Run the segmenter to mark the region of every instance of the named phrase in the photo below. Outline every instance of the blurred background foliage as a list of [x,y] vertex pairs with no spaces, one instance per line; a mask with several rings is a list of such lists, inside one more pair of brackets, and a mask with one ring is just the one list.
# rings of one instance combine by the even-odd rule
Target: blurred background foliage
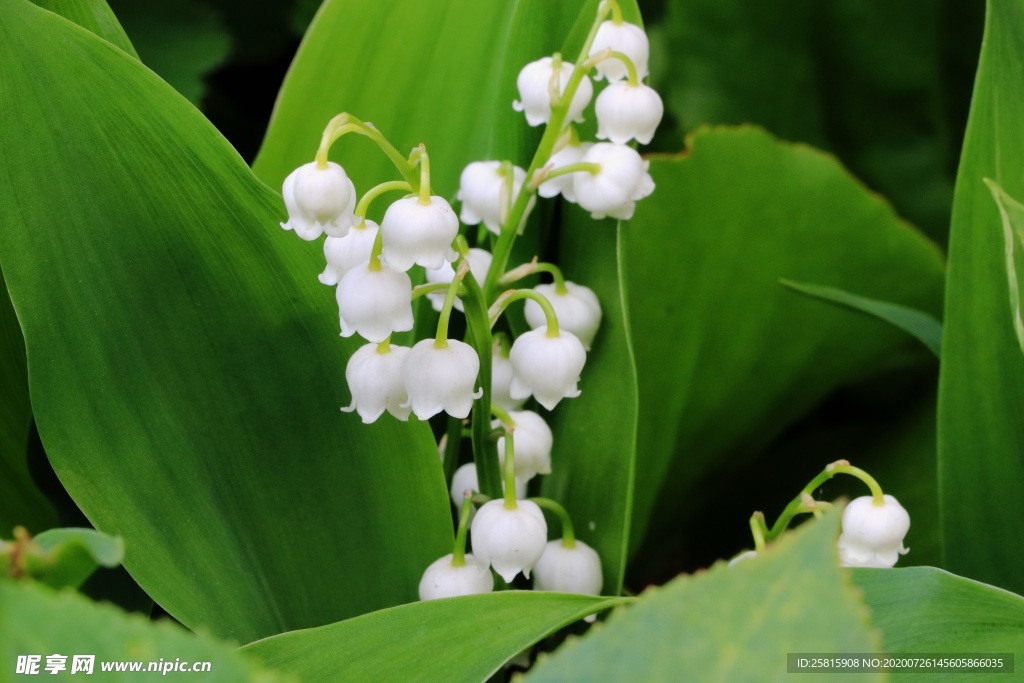
[[[785,141],[804,143],[832,154],[857,178],[892,204],[897,213],[945,249],[953,187],[981,38],[984,4],[965,0],[913,0],[895,4],[873,0],[764,0],[755,4],[738,0],[639,0],[652,41],[652,80],[666,102],[666,119],[649,151],[675,153],[684,149],[687,135],[705,124],[757,123]],[[762,509],[772,518],[798,489],[826,463],[843,456],[872,471],[903,500],[915,519],[906,564],[938,564],[939,556],[935,470],[935,394],[937,362],[911,343],[904,356],[894,357],[870,375],[840,387],[796,423],[739,459],[743,466],[730,466],[728,457],[689,487],[684,516],[655,517],[626,578],[631,591],[700,567],[749,545],[746,520],[752,509]],[[109,0],[142,61],[203,111],[249,164],[257,156],[282,80],[318,5],[315,0],[261,2],[258,9],[236,0]],[[64,520],[82,525],[83,519],[62,490],[36,441],[29,449],[29,471]],[[141,610],[149,604],[137,591],[126,591],[119,602]],[[831,483],[824,497],[860,493]],[[123,589],[97,583],[96,595],[113,596]],[[373,55],[352,55],[354,68]],[[655,491],[638,491],[637,496],[655,496]]]

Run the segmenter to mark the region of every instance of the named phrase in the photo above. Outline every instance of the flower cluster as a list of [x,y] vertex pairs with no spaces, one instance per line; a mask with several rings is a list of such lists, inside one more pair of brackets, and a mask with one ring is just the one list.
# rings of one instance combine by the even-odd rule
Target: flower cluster
[[[511,106],[525,115],[527,125],[547,127],[535,155],[526,169],[508,160],[476,160],[462,169],[457,195],[459,213],[430,186],[430,156],[422,144],[404,156],[373,126],[344,113],[327,123],[315,160],[296,169],[284,182],[283,195],[289,219],[280,225],[308,241],[326,235],[322,249],[327,264],[318,279],[335,288],[341,337],[359,336],[367,342],[351,355],[344,373],[352,399],[345,411],[356,412],[365,424],[377,421],[386,411],[399,420],[427,420],[446,412],[448,441],[442,451],[453,502],[462,511],[454,551],[433,563],[422,576],[421,599],[485,592],[494,588],[490,568],[508,582],[521,572],[538,589],[599,594],[603,580],[598,553],[574,536],[568,513],[554,500],[525,497],[532,478],[551,473],[555,437],[540,409],[554,410],[563,399],[577,397],[588,352],[597,339],[603,312],[596,292],[566,278],[556,265],[535,260],[509,269],[513,243],[525,229],[538,196],[576,203],[595,218],[631,219],[637,202],[655,190],[646,162],[630,144],[650,142],[664,112],[660,96],[642,81],[648,75],[648,40],[642,28],[624,21],[615,0],[604,0],[575,64],[555,53],[525,65],[516,81],[520,98]],[[371,138],[394,164],[401,177],[358,193],[345,168],[327,158],[333,143],[350,132]],[[417,327],[415,300],[422,295],[438,315],[435,335],[413,342]],[[517,335],[503,317],[507,307],[520,300],[529,330]],[[583,121],[592,102],[598,141],[582,142],[574,124]],[[401,192],[376,222],[367,218],[372,202],[388,192]],[[548,542],[544,508],[560,517],[564,538]],[[465,316],[465,342],[448,334],[454,313]],[[473,461],[457,467],[463,434],[471,437]],[[517,282],[546,273],[552,281],[516,288]],[[474,553],[465,553],[469,532]],[[596,82],[607,82],[595,98]],[[463,231],[461,225],[483,228]]]

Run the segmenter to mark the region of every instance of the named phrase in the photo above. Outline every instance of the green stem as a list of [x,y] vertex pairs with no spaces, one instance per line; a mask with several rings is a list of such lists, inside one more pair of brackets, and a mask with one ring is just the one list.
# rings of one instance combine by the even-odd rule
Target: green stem
[[389,334],[382,342],[378,343],[376,348],[376,352],[380,354],[386,354],[390,352],[390,347],[391,335]]
[[405,158],[372,124],[366,123],[347,113],[343,113],[331,119],[325,128],[315,159],[318,167],[322,168],[326,167],[329,150],[335,141],[344,135],[350,133],[356,133],[371,139],[388,157],[410,185],[415,186],[418,182],[418,178]]
[[467,329],[467,341],[472,344],[478,355],[480,364],[479,385],[483,394],[474,403],[471,422],[473,453],[481,492],[493,498],[501,495],[501,477],[496,444],[490,437],[492,382],[492,339],[484,294],[472,272],[468,272],[463,281],[465,292],[463,299]]
[[516,486],[514,462],[514,439],[513,435],[514,429],[506,429],[504,439],[504,508],[511,510],[517,509]]
[[603,16],[607,16],[609,8],[612,14],[612,21],[617,25],[621,25],[623,22],[623,17],[620,5],[616,0],[605,0],[601,5],[599,11],[599,18],[602,17],[602,9],[603,11]]
[[369,206],[376,198],[385,193],[391,191],[403,190],[407,192],[412,192],[412,187],[407,181],[389,181],[380,184],[367,191],[359,201],[355,209],[354,214],[356,217],[365,218]]
[[857,477],[866,483],[872,492],[874,504],[879,505],[885,504],[882,490],[875,479],[859,468],[851,467],[847,461],[841,460],[830,464],[807,484],[795,498],[790,501],[766,536],[767,541],[775,540],[789,525],[794,516],[803,512],[811,512],[806,507],[806,496],[812,496],[813,492],[823,484],[837,474],[846,474]]
[[556,293],[560,295],[564,295],[568,294],[565,278],[560,268],[554,264],[543,262],[538,262],[535,258],[532,262],[523,264],[515,268],[508,271],[499,281],[500,286],[507,286],[521,279],[537,273],[547,273],[552,274]]
[[549,510],[558,516],[562,527],[562,546],[568,548],[575,548],[575,537],[573,525],[570,517],[567,511],[562,505],[551,499],[540,497],[534,497],[528,499],[536,504],[543,509]]
[[469,271],[469,264],[467,259],[459,258],[457,270],[452,281],[448,286],[448,291],[440,314],[435,337],[434,347],[439,349],[448,348],[448,335],[449,323],[455,300],[464,277]]
[[424,295],[444,290],[447,291],[450,287],[450,283],[426,283],[414,287],[412,291],[412,299],[414,300]]
[[430,174],[430,166],[429,155],[427,154],[425,146],[420,144],[421,153],[419,162],[420,164],[420,172],[419,203],[422,205],[431,205]]
[[379,271],[383,268],[380,258],[382,253],[383,243],[383,229],[379,229],[376,234],[374,242],[372,246],[368,267],[369,271]]
[[587,162],[580,162],[578,163],[569,164],[551,170],[544,174],[540,174],[535,181],[539,184],[551,179],[577,172],[588,172],[595,175],[601,172],[601,165],[597,163]]
[[600,25],[610,10],[614,15],[617,11],[621,20],[621,10],[615,2],[601,4],[596,18],[584,43],[571,75],[557,105],[552,107],[552,113],[533,158],[526,172],[525,181],[503,225],[493,249],[493,260],[482,287],[489,302],[499,279],[505,272],[519,226],[525,220],[531,197],[537,191],[531,182],[548,161],[556,144],[562,136],[571,103],[582,80],[589,69],[582,62],[587,56]]
[[547,297],[533,290],[523,289],[506,291],[497,299],[488,312],[491,328],[495,324],[502,313],[511,303],[523,299],[531,299],[538,303],[542,309],[546,319],[547,337],[558,337],[560,333],[557,317],[553,307]]
[[763,522],[757,518],[756,512],[750,519],[750,527],[755,545],[755,550],[759,553],[763,551],[765,547],[765,539],[763,529]]
[[510,429],[515,427],[515,422],[508,412],[500,406],[492,403],[491,412],[494,417],[498,418],[500,422]]
[[464,498],[460,511],[459,523],[453,549],[453,553],[452,566],[465,566],[465,549],[467,533],[470,518],[473,507],[471,495]]
[[609,51],[606,57],[597,59],[595,63],[602,61],[606,58],[613,58],[618,60],[624,64],[627,70],[627,82],[630,87],[637,87],[639,83],[639,79],[637,70],[635,64],[628,55],[621,52],[613,51]]

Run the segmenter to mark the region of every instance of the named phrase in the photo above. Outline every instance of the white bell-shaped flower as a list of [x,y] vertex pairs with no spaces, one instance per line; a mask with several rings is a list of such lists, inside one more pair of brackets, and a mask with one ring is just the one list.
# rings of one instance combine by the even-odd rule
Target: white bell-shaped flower
[[892,495],[885,494],[883,505],[875,505],[872,496],[857,497],[844,509],[842,520],[842,531],[838,543],[840,565],[848,567],[864,567],[887,568],[894,566],[899,556],[908,552],[902,543],[910,527],[909,514]]
[[579,339],[570,332],[561,329],[558,336],[548,336],[546,324],[523,334],[514,341],[509,358],[513,368],[513,377],[510,387],[510,396],[517,399],[523,399],[533,395],[539,403],[549,410],[553,410],[562,398],[571,398],[581,395],[577,385],[586,360],[586,351]]
[[399,270],[406,271],[416,264],[429,269],[438,269],[447,261],[456,261],[457,254],[450,245],[458,234],[459,224],[458,217],[445,199],[431,195],[429,204],[422,204],[417,196],[410,196],[398,200],[389,206],[381,222],[383,234],[383,255],[388,264]]
[[512,166],[513,181],[510,194],[507,178],[501,172],[501,161],[479,161],[468,164],[460,176],[460,185],[457,197],[462,203],[460,215],[462,222],[468,225],[477,225],[482,222],[493,234],[500,234],[502,222],[508,211],[521,189],[526,177],[526,171],[518,166]]
[[[544,419],[534,411],[510,411],[509,415],[515,424],[514,433],[514,464],[516,477],[527,481],[538,474],[551,474],[551,453],[553,445],[553,436],[552,431]],[[500,437],[496,443],[500,462],[504,468],[505,437]],[[502,424],[500,420],[492,420],[492,427],[497,428]]]
[[385,264],[378,270],[370,269],[368,261],[350,269],[340,281],[336,292],[341,328],[341,336],[349,337],[357,333],[370,342],[382,342],[392,333],[412,330],[414,323],[412,304],[412,285],[408,275]]
[[474,554],[479,560],[488,564],[508,583],[521,571],[527,579],[533,567],[543,554],[547,540],[547,525],[541,509],[530,500],[519,500],[515,509],[507,509],[503,500],[491,500],[483,505],[477,512],[470,529]]
[[603,585],[603,577],[600,559],[596,551],[580,540],[575,540],[573,547],[569,548],[559,539],[547,543],[543,555],[534,568],[534,589],[540,591],[573,593],[591,595],[599,595]]
[[[453,475],[450,491],[451,498],[456,510],[460,510],[467,490],[479,492],[479,482],[475,463],[470,462],[460,466]],[[522,499],[526,497],[527,487],[527,482],[517,477],[515,481],[516,495],[517,499]],[[504,489],[504,479],[501,485]]]
[[402,366],[402,376],[408,395],[407,404],[420,420],[425,420],[443,411],[454,417],[462,419],[469,415],[474,400],[482,396],[482,390],[474,391],[479,369],[479,358],[472,347],[461,341],[449,339],[445,347],[437,348],[434,338],[419,341],[404,358]]
[[[538,193],[541,197],[548,198],[554,197],[560,194],[569,202],[576,202],[573,181],[573,174],[567,174],[542,182],[538,187]],[[582,143],[575,145],[567,145],[552,155],[546,165],[553,170],[572,164],[579,163],[586,152],[592,145],[592,143]]]
[[528,397],[513,399],[510,395],[510,388],[513,377],[513,371],[510,358],[502,354],[501,350],[495,347],[492,353],[492,376],[491,397],[492,403],[507,410],[519,410],[524,404]]
[[[515,111],[524,112],[529,126],[545,125],[550,119],[551,109],[550,85],[554,74],[553,58],[544,57],[526,65],[520,72],[517,78],[517,86],[520,98],[512,103]],[[593,97],[593,85],[588,77],[584,75],[569,106],[567,121],[583,122],[582,113]],[[563,61],[558,78],[559,93],[564,92],[567,86],[574,68],[574,64]]]
[[[625,22],[617,24],[610,20],[602,23],[597,32],[591,46],[589,56],[592,57],[608,49],[626,55],[634,64],[639,79],[645,78],[649,72],[648,67],[650,47],[647,35],[640,26]],[[628,76],[628,69],[622,61],[613,57],[602,61],[596,65],[597,79],[605,78],[610,82],[620,81]]]
[[326,263],[326,268],[319,276],[319,282],[328,285],[337,285],[347,272],[360,264],[369,260],[379,227],[375,222],[367,220],[353,226],[347,235],[341,238],[328,236],[324,242],[324,252]]
[[453,565],[454,554],[448,554],[432,563],[425,571],[419,584],[418,593],[421,601],[487,593],[493,590],[494,581],[488,565],[480,561],[472,554],[466,553],[464,557],[464,564],[460,566]]
[[634,139],[643,144],[649,144],[665,112],[662,100],[655,90],[642,83],[633,86],[624,80],[609,85],[600,93],[595,104],[595,112],[598,124],[596,138],[605,139],[617,144],[625,144]]
[[[478,282],[483,282],[490,267],[493,258],[491,253],[483,249],[471,248],[468,253],[468,260],[470,271]],[[433,284],[450,284],[456,275],[454,269],[450,263],[446,262],[438,269],[434,270],[426,269],[426,283]],[[441,311],[446,297],[446,291],[429,292],[427,296],[434,310]],[[464,308],[461,298],[456,298],[453,307],[462,312]]]
[[600,170],[596,173],[581,172],[572,174],[576,199],[580,207],[590,211],[595,220],[607,216],[627,220],[633,217],[636,201],[648,196],[653,192],[655,185],[648,171],[650,165],[630,146],[608,143],[595,143],[584,155],[580,162],[599,164]]
[[364,423],[372,423],[386,410],[400,420],[405,421],[409,417],[410,409],[401,405],[408,399],[401,375],[401,363],[410,348],[401,346],[389,345],[382,347],[377,344],[367,344],[358,349],[351,357],[347,365],[345,375],[352,397],[352,405],[341,409],[346,412],[357,411]]
[[[601,323],[602,313],[600,304],[595,293],[587,287],[566,280],[566,293],[559,293],[554,283],[538,285],[533,289],[548,299],[555,311],[560,328],[574,334],[588,352]],[[547,324],[542,308],[534,300],[528,299],[525,303],[524,312],[527,323],[534,329]]]
[[280,224],[286,230],[294,230],[299,237],[308,241],[314,240],[324,233],[336,237],[343,237],[354,223],[353,211],[356,204],[356,190],[342,167],[329,161],[326,168],[320,168],[315,161],[295,169],[284,181],[282,193],[289,216],[287,222]]

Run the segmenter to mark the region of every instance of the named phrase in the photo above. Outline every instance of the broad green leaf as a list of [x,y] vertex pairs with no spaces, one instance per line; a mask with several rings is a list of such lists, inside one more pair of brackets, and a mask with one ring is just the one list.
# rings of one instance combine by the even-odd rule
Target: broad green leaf
[[636,369],[625,308],[625,286],[622,281],[619,242],[628,225],[607,221],[596,222],[576,207],[565,207],[558,261],[567,279],[594,289],[604,310],[601,328],[591,350],[580,383],[581,397],[561,402],[550,418],[556,438],[552,456],[552,474],[543,478],[543,494],[562,502],[572,516],[577,536],[595,548],[601,556],[605,579],[603,593],[611,595],[621,592],[630,537],[637,438],[638,403]]
[[635,218],[624,226],[624,261],[629,290],[629,308],[640,388],[640,424],[637,461],[634,540],[639,540],[650,516],[663,532],[652,536],[651,544],[681,543],[677,520],[685,514],[701,516],[714,501],[700,502],[702,484],[713,472],[736,473],[793,423],[841,385],[914,361],[905,351],[926,360],[924,349],[887,324],[796,297],[777,283],[780,278],[815,282],[934,313],[939,307],[942,289],[942,263],[937,248],[893,215],[891,208],[863,188],[832,158],[804,146],[784,144],[755,128],[718,128],[696,132],[685,156],[653,159],[650,169],[658,189],[638,206]]
[[804,283],[799,283],[783,279],[779,282],[787,287],[810,297],[837,304],[874,316],[891,324],[916,338],[937,356],[941,358],[941,343],[942,325],[934,316],[908,307],[856,295],[839,289]]
[[1024,269],[1024,205],[1007,194],[996,182],[986,179],[987,184],[998,207],[1002,223],[1004,238],[1005,267],[1009,296],[1009,313],[1018,342],[1024,353],[1024,318],[1021,311],[1021,300],[1020,283]]
[[114,13],[104,0],[31,0],[37,5],[51,11],[88,30],[132,56],[138,58],[136,51]]
[[[136,681],[150,676],[165,680],[198,680],[229,683],[248,681],[263,683],[294,680],[262,668],[253,660],[229,645],[207,637],[195,635],[168,621],[154,623],[141,616],[128,614],[108,604],[94,603],[71,590],[57,591],[35,584],[0,581],[0,657],[4,667],[5,681],[14,671],[20,656],[40,655],[37,678],[51,678],[51,673],[46,670],[49,655],[62,655],[65,668],[58,674],[61,680],[91,679],[84,670],[73,671],[75,654],[94,656],[91,675],[102,681]],[[172,671],[170,665],[191,666],[209,662],[209,669],[198,671]],[[104,665],[111,667],[119,663],[122,670],[104,671]],[[32,673],[15,677],[32,681]],[[151,662],[160,667],[147,672]],[[140,666],[133,672],[127,667]]]
[[590,615],[630,601],[625,598],[597,598],[588,596],[516,591],[416,603],[384,610],[320,628],[282,634],[246,646],[242,651],[261,660],[265,665],[310,681],[332,680],[347,681],[485,681],[511,658],[561,628]]
[[[423,141],[431,156],[431,183],[436,192],[453,200],[462,168],[472,160],[507,159],[525,167],[539,137],[510,106],[517,97],[515,78],[524,64],[559,49],[575,20],[583,0],[554,3],[544,0],[511,1],[446,0],[442,2],[354,0],[326,0],[311,25],[282,87],[267,135],[252,169],[271,187],[278,188],[291,170],[312,159],[327,120],[344,110],[375,124],[403,153]],[[344,139],[335,145],[331,156],[344,165],[360,191],[396,176],[393,168],[369,141]],[[339,36],[344,35],[344,49],[339,49]],[[356,30],[352,27],[374,27],[370,30]]]
[[231,45],[230,37],[211,7],[192,0],[148,0],[144,2],[129,0],[110,0],[111,6],[138,50],[139,59],[196,106],[201,106],[206,91],[205,76],[227,59]]
[[[853,572],[854,582],[864,591],[864,600],[872,612],[871,623],[883,632],[884,651],[891,653],[1014,653],[1017,672],[1024,655],[1024,600],[1021,596],[931,567],[914,567],[889,570],[860,569]],[[998,681],[1007,679],[1007,674],[991,674],[933,673],[928,675],[928,681]],[[893,680],[922,680],[921,676],[907,673],[893,673]]]
[[0,293],[0,387],[4,387],[0,395],[0,536],[7,536],[15,526],[23,526],[33,533],[55,526],[58,521],[54,509],[32,480],[27,466],[29,430],[31,415],[24,345],[20,324],[5,287]]
[[120,565],[124,556],[124,545],[122,539],[109,536],[91,529],[77,528],[61,528],[46,531],[34,537],[33,542],[43,553],[30,553],[27,558],[32,561],[25,567],[33,578],[54,588],[67,587],[78,587],[100,567],[112,568]]
[[[655,72],[655,85],[665,96],[666,107],[686,132],[707,124],[755,123],[786,139],[805,142],[834,151],[853,172],[893,201],[900,213],[924,228],[928,234],[943,239],[947,233],[952,184],[951,162],[956,131],[962,127],[955,102],[946,100],[964,79],[956,69],[963,61],[951,53],[955,44],[977,42],[971,20],[978,10],[954,12],[951,4],[917,0],[893,4],[874,0],[832,0],[826,4],[809,0],[765,0],[754,4],[740,0],[695,0],[667,3],[663,25],[666,66]],[[942,20],[959,29],[951,40],[943,42]]]
[[330,291],[318,283],[319,257],[277,225],[284,212],[280,197],[261,184],[203,117],[142,65],[96,37],[21,0],[0,0],[0,102],[0,145],[5,151],[0,169],[0,260],[25,333],[34,413],[48,456],[68,491],[98,530],[125,538],[125,566],[156,601],[187,626],[246,641],[283,631],[328,623],[413,599],[422,569],[451,547],[449,506],[434,445],[426,426],[385,419],[370,427],[337,410],[349,400],[343,381],[346,358],[360,342],[338,338],[336,305]]
[[[681,577],[660,588],[648,589],[629,610],[613,613],[605,625],[572,642],[566,643],[550,658],[540,662],[525,679],[533,683],[545,681],[606,681],[613,680],[674,681],[690,677],[704,681],[791,681],[786,669],[788,652],[878,652],[880,638],[868,627],[868,614],[839,564],[835,547],[840,515],[832,514],[819,521],[811,522],[758,557],[742,561],[730,568],[721,562],[702,574]],[[884,681],[880,674],[861,674],[857,680]],[[846,680],[842,675],[822,676],[814,680]]]
[[946,569],[1019,592],[1024,589],[1024,473],[1024,358],[1014,330],[1014,319],[1007,304],[1008,288],[1004,233],[999,211],[984,181],[990,178],[1012,197],[1024,197],[1024,73],[1018,66],[1024,58],[1024,3],[1019,0],[994,0],[988,4],[986,32],[957,180],[950,240],[938,416],[940,491]]

